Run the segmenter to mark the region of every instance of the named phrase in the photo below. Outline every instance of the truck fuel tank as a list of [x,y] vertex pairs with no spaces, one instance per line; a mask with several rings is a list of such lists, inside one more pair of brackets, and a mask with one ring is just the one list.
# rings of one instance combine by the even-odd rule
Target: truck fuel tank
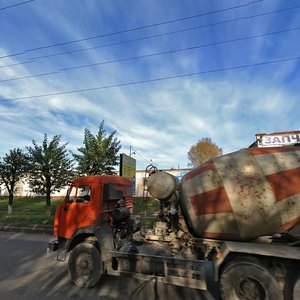
[[168,173],[164,172],[158,172],[150,176],[147,182],[147,186],[149,191],[152,196],[156,198],[161,200],[168,199],[175,193],[180,185],[180,183],[178,179],[172,175]]

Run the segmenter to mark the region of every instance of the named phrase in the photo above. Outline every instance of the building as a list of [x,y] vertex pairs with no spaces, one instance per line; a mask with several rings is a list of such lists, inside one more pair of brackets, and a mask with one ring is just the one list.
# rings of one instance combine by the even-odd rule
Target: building
[[[149,177],[148,176],[145,171],[146,170],[137,170],[136,173],[135,192],[134,196],[137,197],[142,197],[144,188],[145,177]],[[175,169],[171,168],[173,169],[168,169],[160,170],[171,174],[181,180],[184,175],[192,169],[187,168],[183,169]]]
[[[16,186],[16,191],[14,195],[14,196],[19,198],[32,197],[36,197],[41,196],[43,195],[38,195],[32,192],[29,186],[28,181],[25,180],[19,181]],[[145,170],[137,170],[136,173],[135,181],[135,185],[133,186],[134,194],[135,197],[142,197],[143,195],[145,177],[148,176],[145,172]],[[179,179],[179,180],[191,169],[185,168],[187,169],[171,169],[161,170],[159,171],[164,171],[169,173],[173,175]],[[62,198],[66,195],[68,187],[66,187],[57,192],[53,194],[52,193],[52,198]],[[8,196],[8,192],[4,185],[0,185],[0,197],[6,197]]]

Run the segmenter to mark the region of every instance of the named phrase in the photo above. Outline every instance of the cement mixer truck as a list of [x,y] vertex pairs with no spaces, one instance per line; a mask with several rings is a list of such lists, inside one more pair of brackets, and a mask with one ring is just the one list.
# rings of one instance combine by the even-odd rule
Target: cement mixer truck
[[198,289],[207,290],[213,284],[218,286],[221,299],[300,299],[300,237],[293,230],[300,222],[300,146],[284,147],[248,148],[212,159],[187,173],[181,181],[168,173],[151,170],[151,175],[146,180],[147,188],[152,197],[159,200],[160,207],[152,228],[141,226],[132,213],[133,201],[130,180],[117,176],[90,176],[78,178],[73,181],[63,203],[57,207],[54,224],[55,239],[49,242],[47,251],[57,251],[57,259],[63,261],[68,257],[68,271],[71,279],[78,287],[91,287],[100,283],[104,275],[125,276]]

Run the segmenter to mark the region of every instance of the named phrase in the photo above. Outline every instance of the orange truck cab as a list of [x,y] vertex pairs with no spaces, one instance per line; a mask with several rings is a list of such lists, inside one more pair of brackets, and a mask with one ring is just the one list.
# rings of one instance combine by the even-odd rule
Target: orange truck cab
[[[112,234],[104,234],[109,230],[115,230],[114,235],[128,230],[128,220],[133,206],[132,199],[131,182],[124,178],[117,176],[102,175],[104,176],[87,176],[74,179],[69,188],[63,203],[57,207],[54,222],[54,235],[56,239],[48,243],[48,251],[60,250],[63,255],[59,260],[65,260],[66,253],[72,250],[76,245],[84,240],[91,239],[97,239],[101,244],[106,240],[103,236],[112,236]],[[113,240],[107,243],[112,246]]]

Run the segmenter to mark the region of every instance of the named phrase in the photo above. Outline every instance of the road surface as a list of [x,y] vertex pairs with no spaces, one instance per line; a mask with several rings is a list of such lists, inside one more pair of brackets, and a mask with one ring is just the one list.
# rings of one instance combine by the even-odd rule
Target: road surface
[[108,276],[104,279],[102,283],[93,288],[87,289],[81,289],[72,284],[68,276],[66,263],[56,262],[56,253],[46,254],[47,243],[51,236],[36,234],[31,234],[0,232],[0,299],[5,300],[26,299],[30,300],[53,299],[58,300],[75,299],[132,300],[181,300],[185,299],[194,300],[210,300],[214,299],[208,292],[178,287],[152,282],[147,282],[126,278],[120,278]]

